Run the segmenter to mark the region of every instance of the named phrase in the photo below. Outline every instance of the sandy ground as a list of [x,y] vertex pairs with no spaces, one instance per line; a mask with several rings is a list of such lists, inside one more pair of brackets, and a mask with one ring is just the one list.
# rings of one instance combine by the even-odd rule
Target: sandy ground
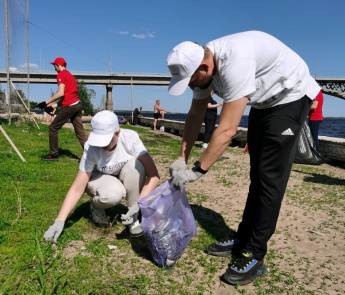
[[[293,287],[289,288],[292,294],[305,294],[309,292],[313,294],[345,294],[345,239],[345,189],[345,166],[323,164],[318,166],[294,165],[292,170],[283,202],[276,230],[269,243],[268,251],[276,254],[273,260],[282,275],[291,276]],[[245,205],[249,184],[249,155],[238,148],[228,148],[239,151],[235,153],[227,151],[202,179],[197,182],[188,184],[185,189],[195,194],[206,195],[208,199],[201,204],[203,208],[220,214],[226,225],[232,229],[236,230]],[[213,295],[238,294],[233,287],[215,282]],[[166,165],[157,163],[161,176],[168,177]],[[253,284],[242,287],[249,294],[256,294]],[[219,277],[226,270],[227,264],[223,269],[219,269]],[[288,284],[288,282],[282,282],[282,286]]]
[[[284,294],[345,294],[345,281],[344,277],[345,269],[345,200],[344,196],[345,178],[345,172],[344,167],[325,164],[318,166],[294,165],[291,174],[281,209],[276,231],[269,243],[268,251],[274,256],[271,261],[278,270],[278,274],[274,277],[282,276],[283,280],[279,282],[274,281],[271,285],[284,287]],[[206,196],[201,205],[204,212],[211,211],[218,213],[223,220],[222,224],[232,229],[236,229],[244,208],[249,184],[249,156],[240,149],[236,148],[229,148],[211,170],[197,182],[188,184],[186,189],[194,194],[198,194]],[[226,269],[227,264],[216,273],[212,294],[218,295],[233,294],[256,294],[257,290],[253,284],[242,287],[242,293],[234,287],[219,282],[219,278]],[[154,158],[162,180],[169,178],[167,164],[159,158]],[[167,133],[169,137],[180,139],[182,138]],[[287,278],[291,278],[291,287]],[[71,127],[69,123],[64,127]]]

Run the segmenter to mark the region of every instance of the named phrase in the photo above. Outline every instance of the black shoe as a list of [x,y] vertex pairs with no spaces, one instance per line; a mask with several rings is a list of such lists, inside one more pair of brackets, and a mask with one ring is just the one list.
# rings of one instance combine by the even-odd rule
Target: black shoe
[[251,252],[244,250],[242,251],[229,266],[224,275],[223,273],[222,279],[227,283],[234,285],[243,285],[248,284],[253,281],[257,277],[261,276],[266,273],[266,268],[262,260],[258,260],[254,258]]
[[59,161],[59,156],[57,156],[59,155],[55,156],[51,154],[49,154],[45,156],[41,156],[42,161],[43,160],[50,161]]
[[226,238],[218,242],[209,245],[206,249],[209,254],[216,256],[223,256],[223,257],[231,255],[232,252],[235,245],[237,245],[241,243],[241,241],[235,238],[235,236],[236,232],[231,232]]

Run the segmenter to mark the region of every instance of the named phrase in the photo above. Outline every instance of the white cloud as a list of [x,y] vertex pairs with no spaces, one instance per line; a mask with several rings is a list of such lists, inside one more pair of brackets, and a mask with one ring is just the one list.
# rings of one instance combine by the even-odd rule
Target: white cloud
[[155,37],[155,34],[151,32],[147,32],[148,30],[144,29],[140,29],[146,31],[146,32],[147,33],[131,33],[128,31],[116,31],[110,30],[110,32],[120,35],[129,35],[134,38],[140,39],[153,38]]
[[154,34],[152,33],[149,33],[145,34],[132,34],[132,37],[140,39],[153,38],[154,38]]
[[145,39],[146,37],[146,35],[144,34],[132,34],[132,37],[139,39]]
[[114,33],[122,35],[127,35],[130,33],[127,31],[118,31]]
[[[38,69],[39,67],[39,65],[31,63],[29,63],[30,70],[31,69]],[[27,67],[27,63],[23,63],[25,64],[20,65],[20,68],[22,68],[26,69]]]

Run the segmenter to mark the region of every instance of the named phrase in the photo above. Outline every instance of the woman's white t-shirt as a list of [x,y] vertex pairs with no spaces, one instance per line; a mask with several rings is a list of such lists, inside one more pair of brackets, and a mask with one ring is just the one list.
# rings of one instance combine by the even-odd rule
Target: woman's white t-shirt
[[288,103],[299,99],[306,95],[311,99],[315,98],[319,92],[320,88],[309,72],[308,67],[301,57],[280,41],[267,33],[256,31],[250,31],[226,36],[210,42],[206,45],[214,55],[217,71],[213,78],[212,82],[208,89],[203,90],[199,88],[193,89],[193,99],[204,99],[210,95],[210,91],[214,91],[219,97],[223,98],[225,103],[237,100],[245,96],[249,98],[248,104],[255,108],[268,108],[280,104]]
[[92,172],[94,169],[101,173],[105,174],[118,175],[123,166],[132,158],[136,158],[148,152],[140,139],[138,134],[134,131],[126,129],[120,129],[120,132],[116,148],[112,151],[108,151],[100,147],[90,146],[86,141],[84,148],[84,152],[81,160],[80,161],[79,170],[86,172]]

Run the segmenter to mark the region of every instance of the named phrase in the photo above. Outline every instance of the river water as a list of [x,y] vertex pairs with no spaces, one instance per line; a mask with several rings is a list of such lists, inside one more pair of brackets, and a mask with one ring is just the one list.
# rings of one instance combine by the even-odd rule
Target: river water
[[[319,133],[320,136],[325,136],[341,138],[345,139],[345,117],[325,117],[323,121],[320,126]],[[165,119],[170,120],[181,121],[185,121],[186,115],[188,114],[182,113],[165,113]],[[240,127],[248,127],[248,116],[244,115],[240,123]],[[116,115],[131,116],[131,111],[115,111]],[[153,117],[153,112],[145,112],[145,111],[141,113],[145,117]],[[218,124],[219,118],[219,114],[217,122]]]

